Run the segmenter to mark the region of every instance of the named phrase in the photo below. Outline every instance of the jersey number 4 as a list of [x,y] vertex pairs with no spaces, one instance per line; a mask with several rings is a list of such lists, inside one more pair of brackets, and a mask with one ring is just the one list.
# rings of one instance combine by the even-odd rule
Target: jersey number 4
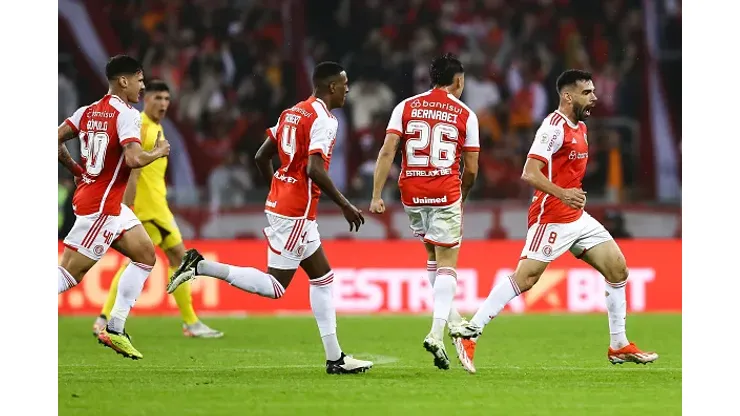
[[[449,168],[454,164],[456,157],[457,142],[459,135],[458,129],[453,125],[445,123],[436,123],[433,128],[426,122],[418,120],[412,120],[407,123],[406,130],[407,135],[417,135],[419,136],[407,139],[405,146],[406,156],[406,163],[408,167],[420,167]],[[426,154],[422,155],[417,153],[427,150]]]
[[89,132],[80,132],[80,149],[81,157],[85,159],[86,161],[85,165],[87,174],[91,176],[98,176],[102,171],[104,166],[106,154],[109,142],[109,137],[107,133],[103,132],[97,132],[89,131]]

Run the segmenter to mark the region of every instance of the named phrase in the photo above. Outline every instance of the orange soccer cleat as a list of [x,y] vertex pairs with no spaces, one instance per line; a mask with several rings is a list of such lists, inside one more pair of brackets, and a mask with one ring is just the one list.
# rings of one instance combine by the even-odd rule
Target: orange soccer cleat
[[458,338],[453,338],[453,343],[455,347],[459,361],[465,370],[472,374],[476,373],[476,369],[473,363],[474,354],[476,346],[476,342],[470,339]]
[[609,361],[613,364],[621,364],[627,362],[633,362],[639,364],[645,364],[653,362],[659,358],[658,354],[654,352],[645,352],[639,349],[634,343],[630,342],[629,344],[619,349],[615,350],[610,347],[607,356]]

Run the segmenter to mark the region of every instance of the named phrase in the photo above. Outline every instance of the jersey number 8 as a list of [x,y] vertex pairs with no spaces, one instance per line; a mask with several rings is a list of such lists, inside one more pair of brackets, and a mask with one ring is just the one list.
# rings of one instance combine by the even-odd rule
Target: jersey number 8
[[107,133],[103,132],[88,131],[90,132],[80,132],[80,149],[81,157],[86,160],[86,171],[89,176],[97,176],[102,172],[109,142],[109,137]]
[[[418,120],[412,120],[407,123],[406,130],[407,135],[418,134],[418,137],[411,138],[407,140],[405,145],[406,155],[406,163],[408,167],[421,167],[448,168],[452,166],[456,159],[457,140],[459,136],[459,130],[453,125],[445,123],[436,123],[432,129],[427,122]],[[422,151],[428,149],[427,155],[418,155],[416,151]]]

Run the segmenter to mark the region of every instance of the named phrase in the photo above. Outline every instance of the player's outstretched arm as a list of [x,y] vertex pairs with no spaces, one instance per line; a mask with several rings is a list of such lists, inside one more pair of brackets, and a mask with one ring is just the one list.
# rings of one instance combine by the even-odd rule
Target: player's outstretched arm
[[538,190],[553,196],[561,200],[567,205],[572,208],[581,209],[585,206],[586,199],[584,190],[573,188],[564,189],[550,181],[541,171],[546,166],[544,162],[540,160],[532,158],[527,158],[522,175],[523,180]]
[[479,159],[479,151],[463,151],[463,156],[464,168],[463,168],[461,189],[462,195],[462,201],[465,202],[474,184],[477,177],[479,167],[478,163]]
[[255,155],[255,163],[264,180],[269,184],[271,183],[274,171],[272,160],[278,150],[276,141],[268,136],[265,140]]
[[75,133],[67,123],[63,123],[58,129],[58,159],[61,164],[76,177],[79,177],[83,174],[84,170],[77,162],[73,160],[65,144],[65,142],[75,137]]
[[138,141],[129,143],[124,146],[124,156],[126,165],[131,169],[135,169],[143,167],[162,157],[167,157],[170,152],[170,146],[168,141],[159,134],[158,135],[154,148],[150,151],[144,151],[141,145]]
[[371,213],[382,213],[386,210],[381,196],[396,154],[400,141],[400,136],[394,133],[386,134],[384,143],[379,152],[374,173],[372,200],[370,208]]
[[364,218],[361,211],[351,204],[338,189],[334,185],[325,168],[324,160],[320,152],[309,155],[307,170],[307,174],[312,181],[342,209],[343,214],[350,225],[350,231],[353,231],[353,225],[356,231],[358,231],[361,224],[364,224]]

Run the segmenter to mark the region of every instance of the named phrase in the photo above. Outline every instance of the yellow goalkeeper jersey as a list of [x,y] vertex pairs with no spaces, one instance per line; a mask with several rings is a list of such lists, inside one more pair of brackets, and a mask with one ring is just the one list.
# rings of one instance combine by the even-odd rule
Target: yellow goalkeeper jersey
[[[142,168],[137,185],[136,194],[134,204],[134,212],[138,218],[142,221],[157,219],[164,221],[169,221],[173,217],[169,209],[166,197],[166,188],[165,177],[168,161],[166,157],[163,157]],[[162,133],[162,138],[164,138],[164,133],[161,124],[155,122],[142,111],[141,116],[142,121],[141,134],[142,146],[144,150],[149,151],[154,148],[158,133]]]

